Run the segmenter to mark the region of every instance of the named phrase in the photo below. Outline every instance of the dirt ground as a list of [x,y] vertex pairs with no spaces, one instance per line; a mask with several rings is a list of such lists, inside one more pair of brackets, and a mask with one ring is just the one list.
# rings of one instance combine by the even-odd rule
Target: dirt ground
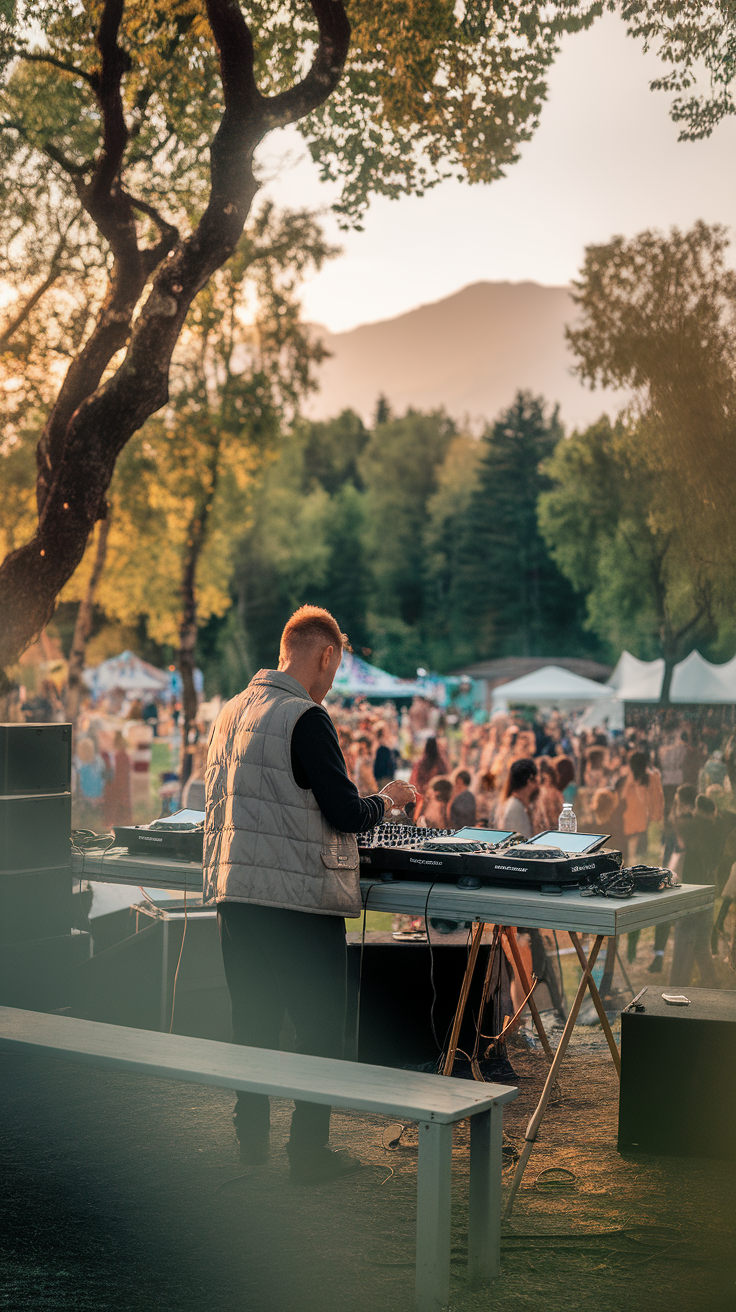
[[[387,1147],[400,1130],[380,1118],[340,1113],[333,1116],[333,1143],[350,1149],[366,1164],[359,1176],[312,1190],[290,1185],[285,1152],[290,1104],[274,1102],[272,1159],[266,1167],[245,1169],[237,1161],[231,1119],[232,1097],[228,1092],[82,1067],[32,1056],[4,1054],[0,1058],[2,1308],[17,1312],[154,1312],[379,1312],[409,1312],[412,1307],[417,1132],[410,1126],[395,1149]],[[736,1308],[736,1175],[733,1163],[656,1157],[624,1159],[616,1151],[617,1081],[599,1032],[580,1027],[563,1069],[560,1101],[549,1110],[510,1223],[504,1226],[501,1278],[472,1289],[465,1280],[468,1126],[457,1127],[454,1158],[452,1310],[462,1312],[501,1307],[553,1312],[590,1306],[599,1312],[719,1312]],[[510,1050],[521,1093],[506,1113],[510,1179],[513,1144],[519,1144],[545,1075],[545,1058],[520,1043]],[[537,1177],[549,1166],[564,1166],[576,1177],[566,1188],[551,1193]]]

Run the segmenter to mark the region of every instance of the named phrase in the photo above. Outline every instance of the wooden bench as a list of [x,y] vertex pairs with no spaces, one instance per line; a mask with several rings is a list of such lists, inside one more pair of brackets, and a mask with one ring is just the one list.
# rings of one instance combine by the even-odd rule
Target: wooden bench
[[416,1299],[420,1312],[438,1312],[449,1300],[452,1123],[471,1117],[468,1271],[471,1277],[490,1278],[500,1274],[502,1104],[516,1097],[517,1089],[363,1064],[235,1045],[22,1010],[0,1006],[0,1048],[34,1052],[144,1075],[262,1093],[384,1115],[420,1124],[417,1194]]

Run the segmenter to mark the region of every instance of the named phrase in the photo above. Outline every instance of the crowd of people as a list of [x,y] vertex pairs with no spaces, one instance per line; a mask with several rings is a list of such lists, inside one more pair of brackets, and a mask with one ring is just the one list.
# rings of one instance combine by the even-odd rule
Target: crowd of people
[[[720,905],[714,924],[710,914],[688,917],[676,925],[672,979],[689,982],[696,962],[701,985],[714,986],[717,979],[712,957],[720,953],[730,909],[736,910],[736,765],[736,733],[705,731],[678,719],[664,726],[658,719],[615,735],[603,729],[576,731],[574,722],[557,712],[530,722],[521,715],[498,714],[485,724],[447,714],[418,697],[411,706],[398,713],[392,702],[378,708],[358,699],[350,705],[334,704],[330,709],[352,779],[363,796],[377,791],[390,777],[408,778],[422,796],[412,820],[420,826],[455,829],[470,826],[514,831],[526,837],[557,828],[564,803],[571,803],[580,831],[610,835],[606,845],[622,852],[626,865],[661,864],[683,883],[715,883]],[[657,927],[650,971],[661,972],[671,926]],[[628,935],[627,953],[633,961],[639,935]],[[736,949],[730,945],[727,958],[736,969]]]

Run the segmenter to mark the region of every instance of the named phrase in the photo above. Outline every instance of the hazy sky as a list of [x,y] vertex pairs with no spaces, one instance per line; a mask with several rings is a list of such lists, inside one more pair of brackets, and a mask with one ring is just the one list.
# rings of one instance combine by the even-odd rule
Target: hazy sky
[[[616,233],[632,234],[646,227],[688,226],[698,217],[732,226],[736,217],[736,118],[722,123],[708,141],[680,144],[668,113],[669,96],[649,90],[649,80],[662,69],[655,55],[644,55],[639,44],[626,36],[620,18],[607,14],[588,32],[567,37],[549,78],[549,93],[540,128],[506,178],[485,187],[446,183],[423,197],[373,201],[362,233],[340,233],[331,217],[325,227],[345,251],[307,285],[304,298],[306,317],[336,331],[395,315],[479,280],[534,280],[548,284],[564,284],[577,275],[585,244],[607,240]],[[267,190],[279,204],[326,206],[334,193],[320,182],[296,132],[274,134],[260,158],[275,175]]]

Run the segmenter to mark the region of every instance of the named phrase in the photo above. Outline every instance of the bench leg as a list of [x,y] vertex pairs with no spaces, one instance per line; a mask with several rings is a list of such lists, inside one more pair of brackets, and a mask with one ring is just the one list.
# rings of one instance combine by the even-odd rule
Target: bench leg
[[499,1106],[471,1117],[469,1212],[468,1239],[468,1274],[470,1278],[490,1279],[500,1275],[500,1250],[502,1187],[502,1108]]
[[452,1125],[432,1122],[420,1122],[419,1129],[416,1272],[416,1302],[419,1312],[437,1312],[449,1302]]

